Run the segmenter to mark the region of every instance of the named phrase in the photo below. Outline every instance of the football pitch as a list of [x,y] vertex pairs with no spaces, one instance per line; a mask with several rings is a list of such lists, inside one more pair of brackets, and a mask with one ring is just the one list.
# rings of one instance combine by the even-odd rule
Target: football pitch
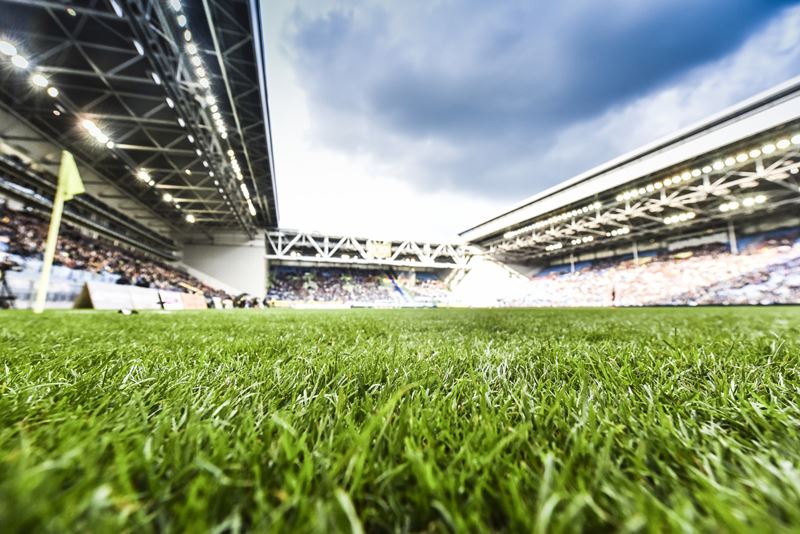
[[800,308],[708,308],[704,309],[295,311],[291,310],[149,313],[130,316],[99,312],[5,312],[0,315],[0,527],[4,532],[203,531],[587,531],[797,531],[800,521]]

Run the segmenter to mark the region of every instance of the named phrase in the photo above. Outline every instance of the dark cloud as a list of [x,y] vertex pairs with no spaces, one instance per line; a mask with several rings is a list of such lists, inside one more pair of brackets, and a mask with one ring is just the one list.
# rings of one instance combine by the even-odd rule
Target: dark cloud
[[385,157],[387,151],[399,151],[403,141],[427,139],[456,149],[424,161],[443,183],[482,190],[492,194],[530,193],[565,176],[542,178],[533,186],[524,165],[535,165],[535,156],[552,142],[554,133],[647,93],[698,66],[725,56],[785,7],[798,2],[754,0],[611,0],[600,2],[589,0],[521,2],[445,1],[432,2],[396,2],[385,5],[349,4],[312,13],[297,9],[287,30],[287,46],[302,87],[306,89],[320,134],[328,143]]

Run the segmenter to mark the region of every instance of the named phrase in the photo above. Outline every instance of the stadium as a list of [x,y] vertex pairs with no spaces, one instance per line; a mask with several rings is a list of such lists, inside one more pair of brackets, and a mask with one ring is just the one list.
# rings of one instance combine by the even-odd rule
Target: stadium
[[368,221],[360,234],[283,227],[275,147],[267,63],[267,3],[256,0],[111,0],[76,2],[0,0],[0,474],[0,524],[6,532],[103,531],[457,531],[791,532],[800,528],[800,405],[800,78],[790,79],[638,148],[562,181],[443,240],[376,235]]

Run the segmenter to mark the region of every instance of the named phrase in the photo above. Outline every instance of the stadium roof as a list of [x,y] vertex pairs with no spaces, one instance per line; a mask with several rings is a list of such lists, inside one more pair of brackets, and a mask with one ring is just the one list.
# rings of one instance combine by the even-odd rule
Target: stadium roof
[[302,264],[338,265],[347,267],[354,266],[368,266],[443,269],[464,268],[472,252],[469,247],[460,244],[440,243],[406,240],[393,240],[373,239],[348,235],[333,235],[289,229],[274,229],[266,232],[267,259],[274,261]]
[[788,208],[799,203],[798,170],[800,163],[800,78],[796,78],[665,138],[617,158],[531,197],[514,208],[461,233],[462,237],[506,259],[526,260],[566,254],[603,246],[610,241],[668,233],[694,226]]
[[254,237],[261,228],[276,226],[278,221],[259,0],[148,1],[144,0],[88,0],[66,4],[43,0],[0,0],[3,16],[0,22],[0,105],[53,144],[71,150],[82,164],[146,204],[174,228],[187,232],[243,231]]

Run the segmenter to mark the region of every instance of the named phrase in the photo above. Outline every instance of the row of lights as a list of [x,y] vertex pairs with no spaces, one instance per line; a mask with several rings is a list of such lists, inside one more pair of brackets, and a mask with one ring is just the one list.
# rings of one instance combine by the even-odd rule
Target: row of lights
[[[104,145],[109,149],[115,148],[115,142],[95,123],[89,119],[81,120],[81,125],[97,143]],[[28,69],[30,62],[25,57],[19,54],[15,45],[5,40],[0,40],[0,54],[11,58],[11,64],[20,69]],[[31,82],[35,87],[46,88],[48,96],[56,99],[60,93],[56,87],[51,85],[47,77],[35,71],[31,76]],[[139,180],[151,186],[155,186],[155,182],[146,170],[140,170],[135,174]],[[177,209],[181,209],[180,205],[173,198],[171,194],[165,193],[162,198],[169,203],[174,201]],[[134,41],[138,54],[143,55],[143,50],[138,42]],[[191,223],[195,222],[194,216],[190,214],[186,216],[186,220]],[[53,113],[61,116],[61,111],[57,108]],[[121,16],[119,11],[117,15]]]
[[[207,91],[205,101],[208,106],[216,130],[222,140],[226,140],[228,136],[227,128],[224,121],[218,104],[215,97],[211,92],[210,83],[208,79],[208,74],[203,63],[198,45],[193,42],[192,34],[188,27],[188,19],[182,8],[181,0],[169,0],[169,5],[176,14],[176,22],[181,29],[183,38],[186,43],[185,49],[201,88]],[[231,166],[236,177],[240,181],[244,181],[244,176],[233,149],[229,149],[227,153]],[[240,187],[247,204],[251,216],[256,216],[256,210],[246,186],[243,182]],[[231,204],[221,186],[220,190],[228,205]],[[219,186],[219,181],[215,180],[215,185]],[[209,175],[214,177],[213,172]],[[206,161],[204,166],[208,166]]]
[[657,181],[642,187],[636,188],[617,195],[615,200],[619,202],[647,194],[663,188],[678,185],[714,171],[720,171],[759,157],[763,154],[769,155],[779,150],[786,150],[792,145],[800,145],[800,132],[789,138],[783,138],[774,143],[767,143],[760,148],[756,148],[717,160],[710,164],[699,168],[695,168],[673,176],[662,181]]
[[540,221],[513,231],[505,232],[504,237],[505,239],[509,239],[533,230],[559,222],[571,218],[594,211],[599,210],[602,206],[601,202],[597,201],[592,204],[553,216],[545,220]]
[[607,238],[608,237],[614,237],[622,235],[625,235],[630,233],[630,228],[626,226],[625,226],[618,228],[606,233]]
[[[31,63],[17,51],[17,47],[12,43],[6,40],[0,40],[0,56],[4,56],[9,58],[12,65],[18,69],[27,70]],[[57,98],[60,93],[57,87],[51,85],[47,77],[38,72],[32,72],[30,79],[32,85],[42,89],[46,89],[47,94],[52,98]],[[52,112],[57,116],[61,115],[63,108],[58,107]],[[110,140],[106,139],[103,143],[107,144]],[[113,144],[110,148],[113,148]]]
[[573,239],[571,242],[571,245],[576,245],[589,243],[595,240],[593,236],[584,236],[586,237]]
[[[606,233],[606,237],[614,237],[629,234],[630,232],[630,227],[624,226]],[[589,243],[594,241],[594,236],[585,236],[587,237],[573,239],[570,243],[572,246]],[[552,244],[545,247],[545,250],[549,252],[563,248],[563,244],[559,242],[559,243]]]
[[692,212],[684,212],[679,214],[667,217],[663,219],[664,224],[668,225],[677,223],[684,222],[694,219],[696,217],[696,213]]
[[741,204],[737,201],[731,201],[723,204],[719,206],[719,210],[722,212],[734,211],[740,208],[740,206],[748,207],[752,207],[756,205],[764,204],[768,198],[764,195],[756,195],[751,197],[747,197],[742,200]]
[[88,119],[84,119],[81,124],[98,143],[104,145],[109,149],[113,149],[115,147],[115,143],[111,140],[108,135],[103,132],[94,122]]

